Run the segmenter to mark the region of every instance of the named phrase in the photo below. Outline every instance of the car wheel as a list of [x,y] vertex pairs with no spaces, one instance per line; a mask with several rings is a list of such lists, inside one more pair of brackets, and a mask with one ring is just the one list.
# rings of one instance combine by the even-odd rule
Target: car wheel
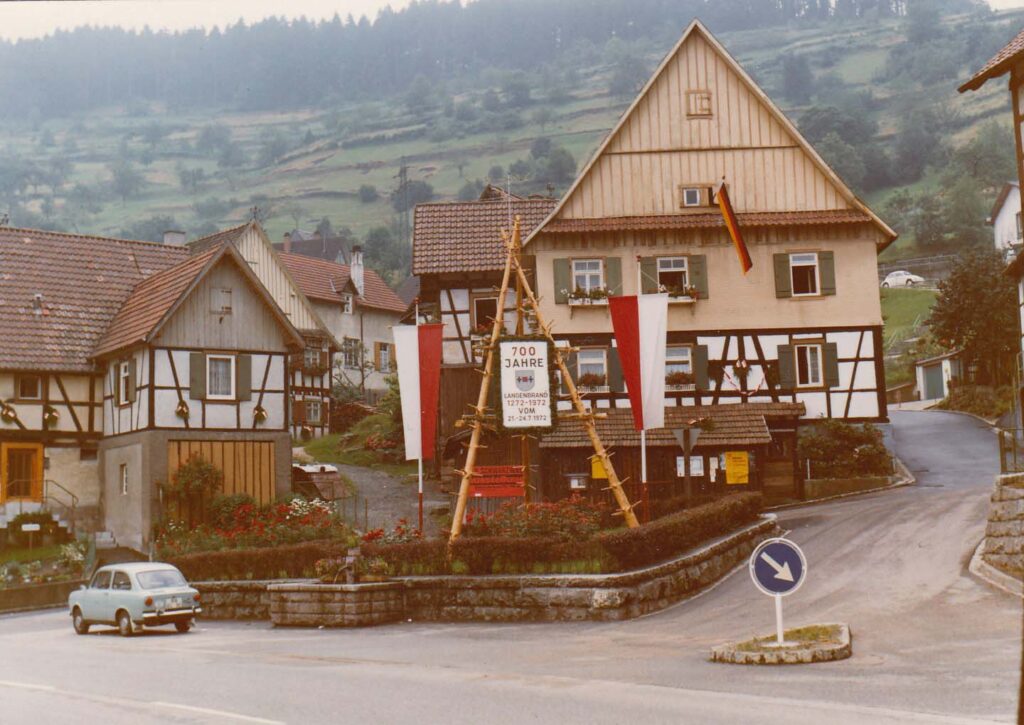
[[915,283],[912,279],[908,279],[906,282],[906,287],[912,287],[916,284]]
[[120,610],[117,615],[117,625],[120,635],[126,637],[130,637],[135,632],[129,614],[124,610]]
[[76,607],[73,612],[72,619],[74,631],[79,635],[84,635],[88,633],[91,625],[85,621],[79,608]]
[[888,282],[883,282],[881,285],[882,288],[889,288],[889,286],[890,286]]
[[185,621],[181,621],[175,622],[174,626],[178,633],[186,633],[192,628],[192,623],[189,619]]

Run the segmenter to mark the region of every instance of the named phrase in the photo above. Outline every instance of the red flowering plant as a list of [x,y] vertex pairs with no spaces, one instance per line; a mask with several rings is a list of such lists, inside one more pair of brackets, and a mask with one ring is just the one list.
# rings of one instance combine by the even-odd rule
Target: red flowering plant
[[384,527],[369,530],[362,537],[363,543],[396,544],[409,543],[417,541],[422,538],[422,532],[411,525],[408,520],[404,518],[400,518],[396,523],[392,530],[388,532]]
[[465,531],[468,536],[493,536],[517,538],[552,538],[567,542],[588,540],[601,530],[603,521],[607,515],[607,506],[588,501],[578,496],[550,503],[506,504],[490,515],[470,512],[467,516]]
[[212,522],[191,528],[171,521],[158,531],[156,541],[157,553],[162,556],[173,556],[192,552],[236,548],[257,548],[319,540],[353,540],[353,534],[328,503],[318,500],[307,501],[301,498],[296,498],[287,503],[281,502],[259,507],[251,500],[242,500],[228,510],[221,509]]

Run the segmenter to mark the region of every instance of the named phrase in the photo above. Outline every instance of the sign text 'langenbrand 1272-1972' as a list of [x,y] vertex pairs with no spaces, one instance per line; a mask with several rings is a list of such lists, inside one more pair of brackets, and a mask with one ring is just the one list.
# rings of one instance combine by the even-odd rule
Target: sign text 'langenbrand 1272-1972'
[[549,344],[543,340],[500,341],[499,348],[501,397],[502,401],[502,421],[505,428],[549,428],[552,424],[551,386],[549,371]]

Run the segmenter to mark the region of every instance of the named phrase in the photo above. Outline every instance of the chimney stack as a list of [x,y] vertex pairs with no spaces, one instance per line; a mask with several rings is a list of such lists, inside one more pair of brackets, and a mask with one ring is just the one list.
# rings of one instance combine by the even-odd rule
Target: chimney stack
[[186,241],[186,233],[182,231],[172,230],[168,230],[163,233],[163,245],[176,246],[180,247],[185,245]]
[[291,236],[289,232],[285,232],[283,236],[283,244],[284,244],[283,248],[285,253],[291,253]]
[[362,249],[360,245],[352,245],[351,258],[350,273],[352,281],[361,297],[364,293],[364,273]]

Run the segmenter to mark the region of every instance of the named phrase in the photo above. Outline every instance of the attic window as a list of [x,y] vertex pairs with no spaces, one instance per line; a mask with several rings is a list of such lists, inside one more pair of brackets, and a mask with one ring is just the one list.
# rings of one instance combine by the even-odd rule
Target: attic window
[[693,184],[685,184],[680,186],[680,207],[685,208],[705,207],[710,206],[711,192],[710,187],[705,185]]
[[215,288],[211,290],[211,311],[213,314],[224,315],[231,314],[232,310],[232,290],[229,288]]
[[690,118],[710,118],[712,115],[711,102],[711,95],[710,91],[705,90],[687,91],[687,116]]
[[345,314],[353,314],[353,297],[351,293],[345,293],[341,295],[342,312]]

